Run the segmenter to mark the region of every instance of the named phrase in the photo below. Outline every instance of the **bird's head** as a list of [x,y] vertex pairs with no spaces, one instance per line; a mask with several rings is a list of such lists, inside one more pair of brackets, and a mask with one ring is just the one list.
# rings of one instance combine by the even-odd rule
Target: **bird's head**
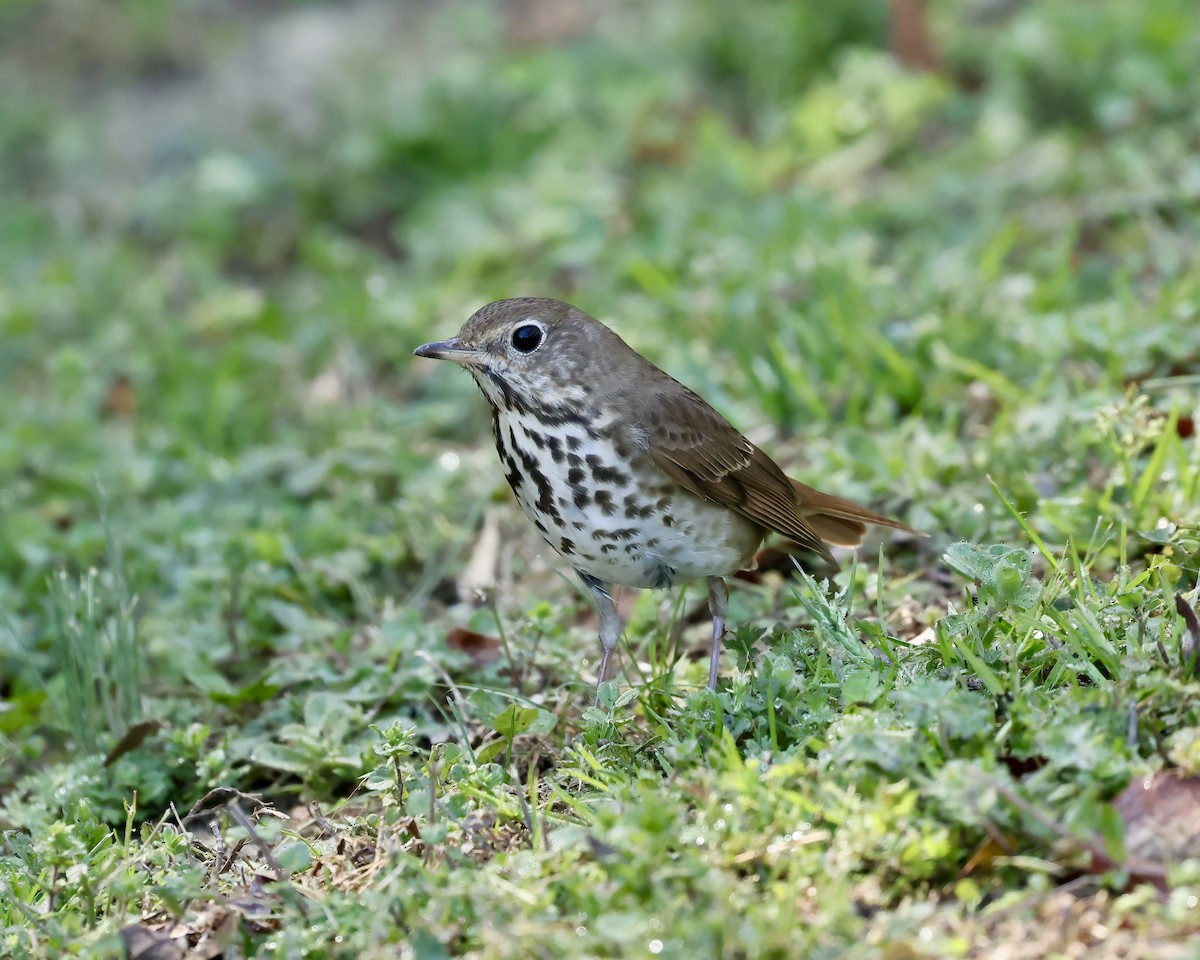
[[548,405],[585,402],[621,381],[620,366],[633,352],[606,326],[570,304],[547,298],[521,298],[491,302],[472,315],[454,338],[422,345],[413,352],[417,356],[454,361],[469,370],[493,405],[508,404],[513,396],[530,405]]

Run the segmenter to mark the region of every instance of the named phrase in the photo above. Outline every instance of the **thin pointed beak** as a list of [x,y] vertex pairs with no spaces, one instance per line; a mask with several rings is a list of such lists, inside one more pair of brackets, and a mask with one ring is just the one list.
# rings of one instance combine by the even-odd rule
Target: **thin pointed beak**
[[462,345],[458,337],[443,341],[433,342],[420,346],[414,350],[414,355],[420,357],[448,360],[462,364],[470,364],[477,363],[480,358],[480,352]]

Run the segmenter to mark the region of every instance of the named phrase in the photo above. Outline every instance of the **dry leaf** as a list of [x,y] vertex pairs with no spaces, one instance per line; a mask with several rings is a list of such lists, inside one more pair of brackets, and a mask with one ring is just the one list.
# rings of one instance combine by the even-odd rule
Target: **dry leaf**
[[147,738],[161,726],[160,722],[156,720],[143,720],[131,726],[110,751],[103,762],[105,767],[109,766],[122,756],[137,749]]
[[508,42],[518,46],[537,46],[562,42],[586,32],[594,26],[597,12],[592,4],[579,0],[519,0],[509,6],[506,19],[506,38]]
[[498,638],[455,626],[446,636],[446,646],[464,652],[478,665],[485,666],[498,662],[501,658],[501,642]]
[[1141,865],[1151,864],[1166,865],[1188,858],[1200,856],[1200,776],[1181,776],[1171,772],[1161,771],[1130,784],[1112,803],[1125,822],[1126,834],[1127,865],[1133,873],[1142,873]]
[[119,417],[133,417],[138,411],[138,397],[131,379],[128,375],[122,374],[114,378],[110,385],[102,405],[102,410],[105,415]]
[[183,960],[184,952],[174,939],[140,924],[135,924],[122,928],[119,933],[124,947],[127,960]]
[[889,45],[891,53],[908,69],[936,72],[940,66],[940,58],[928,24],[925,0],[892,0],[889,23]]
[[484,514],[482,526],[474,545],[469,559],[457,583],[458,595],[463,601],[478,604],[486,603],[495,591],[501,540],[499,522],[499,511],[489,507]]

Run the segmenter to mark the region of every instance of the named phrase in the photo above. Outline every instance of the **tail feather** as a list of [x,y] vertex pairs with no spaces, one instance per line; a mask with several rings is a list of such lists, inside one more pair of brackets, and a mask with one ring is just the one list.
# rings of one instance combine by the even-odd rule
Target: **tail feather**
[[877,513],[846,499],[824,493],[793,480],[793,487],[800,512],[819,537],[827,543],[842,546],[856,546],[861,543],[869,525],[885,526],[917,535],[925,535],[910,526]]

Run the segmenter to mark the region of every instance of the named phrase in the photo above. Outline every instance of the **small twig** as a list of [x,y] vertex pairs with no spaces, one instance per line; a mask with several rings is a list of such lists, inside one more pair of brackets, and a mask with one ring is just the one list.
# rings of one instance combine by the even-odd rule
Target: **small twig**
[[221,786],[212,789],[195,803],[181,822],[181,826],[202,813],[237,800],[243,800],[253,805],[256,813],[269,805],[260,798],[243,792],[231,787]]
[[308,810],[313,823],[327,836],[336,836],[339,831],[324,815],[318,803],[314,801],[308,805]]
[[[214,861],[215,868],[211,877],[214,881],[233,866],[242,850],[250,841],[246,838],[242,838],[237,841],[223,861],[219,855]],[[220,840],[220,850],[226,850],[223,840]],[[213,834],[219,833],[214,826]]]
[[276,881],[282,884],[290,884],[288,878],[276,860],[269,846],[257,833],[251,820],[240,808],[235,800],[231,800],[226,806],[232,817],[247,833],[252,841],[258,849],[263,859],[274,872]]

